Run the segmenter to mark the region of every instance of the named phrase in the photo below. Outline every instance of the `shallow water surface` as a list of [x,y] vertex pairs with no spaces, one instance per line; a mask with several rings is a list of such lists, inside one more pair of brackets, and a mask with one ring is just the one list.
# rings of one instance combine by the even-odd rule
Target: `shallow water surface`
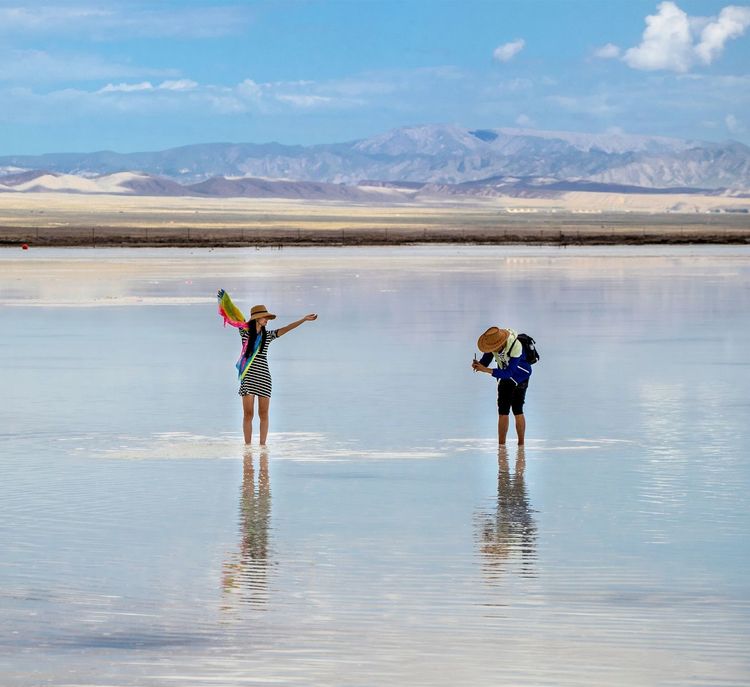
[[[750,466],[748,428],[750,251],[744,248],[589,249],[416,247],[395,249],[0,251],[0,685],[498,685],[746,685],[750,683],[748,550]],[[240,347],[236,330],[221,327],[213,293],[222,286],[244,307],[264,302],[283,325],[311,311],[321,316],[272,344],[269,355],[274,382],[269,449],[243,451],[233,364]],[[542,352],[527,395],[527,447],[498,450],[493,383],[469,368],[478,334],[495,323],[532,333]]]

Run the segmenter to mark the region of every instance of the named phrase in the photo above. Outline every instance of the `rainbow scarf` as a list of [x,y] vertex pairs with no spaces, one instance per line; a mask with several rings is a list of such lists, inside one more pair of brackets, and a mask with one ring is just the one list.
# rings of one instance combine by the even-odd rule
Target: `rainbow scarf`
[[228,294],[222,290],[219,297],[218,311],[224,321],[224,327],[227,323],[233,326],[242,329],[248,329],[249,326],[245,320],[244,316],[237,306],[234,304]]
[[[224,321],[224,327],[228,324],[239,329],[243,329],[250,330],[250,326],[245,320],[244,316],[237,306],[234,304],[228,294],[223,289],[218,297],[219,301],[218,310]],[[262,332],[256,338],[256,343],[252,354],[248,357],[246,357],[248,345],[250,341],[250,336],[246,339],[242,349],[241,355],[236,364],[239,380],[243,380],[255,359],[259,351],[264,338]]]
[[262,332],[256,336],[256,343],[252,354],[245,360],[245,355],[247,351],[247,347],[250,340],[249,337],[245,343],[241,355],[236,364],[236,367],[238,371],[238,379],[242,381],[253,363],[259,351],[264,338]]

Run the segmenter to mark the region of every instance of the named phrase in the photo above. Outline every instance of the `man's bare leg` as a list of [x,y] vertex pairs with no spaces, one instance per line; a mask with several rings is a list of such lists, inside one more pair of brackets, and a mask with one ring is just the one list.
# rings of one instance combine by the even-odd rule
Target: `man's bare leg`
[[498,439],[500,447],[506,445],[506,441],[509,425],[509,415],[500,415],[498,421]]
[[526,426],[525,417],[522,413],[518,415],[515,415],[515,423],[516,431],[518,439],[518,445],[523,446],[525,442],[525,432]]

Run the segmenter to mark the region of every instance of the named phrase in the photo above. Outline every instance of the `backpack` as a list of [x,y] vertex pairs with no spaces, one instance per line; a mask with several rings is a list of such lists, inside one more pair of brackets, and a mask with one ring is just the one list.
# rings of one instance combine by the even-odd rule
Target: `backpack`
[[522,346],[524,355],[527,362],[532,365],[539,361],[540,357],[539,353],[536,347],[535,340],[530,336],[524,333],[519,333],[516,340],[520,341]]

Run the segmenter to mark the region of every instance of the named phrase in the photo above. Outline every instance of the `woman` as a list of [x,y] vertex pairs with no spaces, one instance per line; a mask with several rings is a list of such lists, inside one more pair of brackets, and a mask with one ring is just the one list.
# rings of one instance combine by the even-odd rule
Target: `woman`
[[243,410],[243,433],[246,446],[251,444],[255,397],[258,396],[258,412],[260,419],[260,446],[266,446],[269,423],[268,415],[272,388],[272,382],[267,357],[268,347],[273,340],[300,326],[303,322],[317,320],[317,314],[310,314],[282,328],[267,331],[266,326],[269,321],[275,319],[276,315],[269,313],[264,305],[252,306],[250,319],[245,321],[243,316],[223,289],[218,291],[219,312],[227,323],[238,328],[243,342],[242,353],[236,365],[240,382],[239,394],[242,398]]

